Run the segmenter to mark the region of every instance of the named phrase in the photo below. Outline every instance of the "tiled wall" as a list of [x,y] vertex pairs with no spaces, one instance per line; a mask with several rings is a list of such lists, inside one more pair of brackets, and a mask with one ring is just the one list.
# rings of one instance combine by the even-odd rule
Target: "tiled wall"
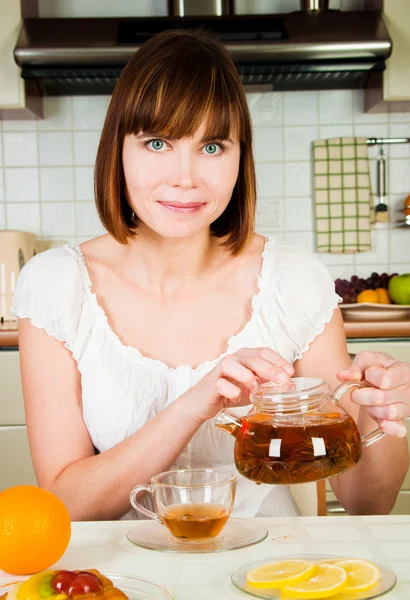
[[[0,228],[30,230],[47,239],[67,240],[73,244],[103,233],[93,202],[93,166],[96,149],[109,97],[45,98],[45,121],[0,121]],[[260,92],[250,89],[247,94],[254,125],[258,188],[258,231],[267,235],[272,234],[313,250],[315,245],[312,192],[311,143],[314,139],[348,135],[375,137],[410,136],[410,114],[370,115],[362,114],[362,91],[290,92],[284,93]],[[350,277],[354,272],[365,277],[374,270],[381,272],[410,272],[410,229],[391,228],[373,231],[373,251],[354,255],[321,255],[335,277]],[[410,144],[388,147],[388,186],[392,216],[410,191]],[[375,148],[370,148],[373,181],[375,184]]]

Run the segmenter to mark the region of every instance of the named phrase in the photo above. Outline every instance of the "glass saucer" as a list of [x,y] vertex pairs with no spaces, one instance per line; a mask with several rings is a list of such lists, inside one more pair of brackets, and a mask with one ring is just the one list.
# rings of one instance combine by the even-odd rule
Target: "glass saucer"
[[[153,583],[147,580],[115,573],[108,573],[104,572],[103,574],[113,582],[114,586],[124,592],[127,596],[129,600],[175,600],[173,595],[167,587]],[[0,596],[5,593],[12,590],[16,582],[0,586]]]
[[136,545],[147,549],[165,552],[179,553],[203,553],[220,552],[247,547],[262,541],[267,537],[268,533],[267,529],[261,524],[256,524],[247,520],[230,518],[227,522],[220,534],[216,537],[205,541],[192,541],[180,540],[171,535],[165,526],[153,520],[141,522],[134,528],[129,531],[127,535],[128,540]]
[[127,595],[129,600],[175,600],[173,595],[167,587],[142,579],[136,577],[117,574],[104,573],[114,584],[119,589]]
[[[306,554],[302,555],[273,556],[244,565],[233,572],[231,576],[232,583],[239,589],[254,597],[266,600],[279,599],[281,598],[279,589],[265,590],[254,588],[248,585],[246,579],[246,573],[252,569],[267,563],[283,560],[302,559],[314,562],[327,559],[342,560],[349,558],[345,556],[337,556],[314,554]],[[377,565],[380,570],[380,578],[376,586],[366,591],[357,593],[341,593],[331,596],[329,600],[369,600],[380,597],[393,589],[397,581],[396,576],[387,568]],[[286,600],[292,600],[292,596],[286,596]]]

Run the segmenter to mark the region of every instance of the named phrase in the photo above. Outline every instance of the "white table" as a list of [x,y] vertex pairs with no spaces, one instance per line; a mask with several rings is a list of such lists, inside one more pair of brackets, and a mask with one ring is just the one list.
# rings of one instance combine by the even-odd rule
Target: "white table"
[[[370,559],[393,570],[398,578],[398,583],[394,590],[382,598],[388,600],[410,600],[410,516],[386,516],[350,517],[338,516],[334,517],[305,517],[254,519],[268,527],[269,535],[263,542],[244,549],[212,554],[171,554],[142,549],[130,543],[126,537],[127,532],[139,523],[134,521],[73,523],[72,536],[68,549],[56,566],[57,568],[72,569],[97,568],[103,572],[120,573],[146,578],[169,587],[177,600],[245,600],[252,597],[236,589],[230,581],[231,572],[243,564],[261,559],[305,553],[332,554]],[[0,583],[13,579],[0,571]]]

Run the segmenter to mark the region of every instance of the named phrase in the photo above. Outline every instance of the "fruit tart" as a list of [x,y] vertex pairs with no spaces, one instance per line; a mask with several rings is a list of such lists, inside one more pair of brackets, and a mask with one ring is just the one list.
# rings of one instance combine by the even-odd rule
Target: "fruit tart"
[[127,596],[113,584],[110,580],[95,569],[70,571],[64,570],[45,571],[32,576],[28,579],[22,582],[15,584],[11,591],[3,596],[0,596],[0,600],[104,600],[128,600]]

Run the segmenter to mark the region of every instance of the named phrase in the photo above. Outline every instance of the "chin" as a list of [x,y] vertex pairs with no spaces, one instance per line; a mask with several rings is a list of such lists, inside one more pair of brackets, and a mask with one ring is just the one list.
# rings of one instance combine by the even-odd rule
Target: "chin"
[[195,237],[197,235],[205,230],[209,231],[210,225],[209,223],[191,223],[167,224],[163,223],[162,225],[157,224],[150,227],[156,234],[166,239],[174,239],[181,240]]

